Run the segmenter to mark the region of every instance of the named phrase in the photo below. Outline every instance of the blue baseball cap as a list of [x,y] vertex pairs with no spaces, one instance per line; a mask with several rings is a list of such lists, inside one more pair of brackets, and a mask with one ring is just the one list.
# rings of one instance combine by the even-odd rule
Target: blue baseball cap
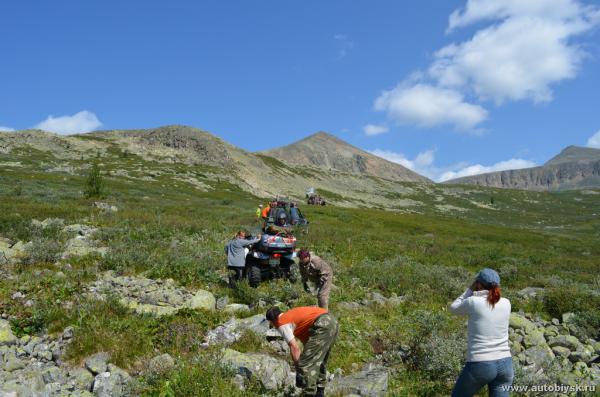
[[494,270],[489,268],[485,268],[481,270],[477,276],[476,280],[480,282],[485,286],[501,285],[500,284],[500,277],[498,273]]

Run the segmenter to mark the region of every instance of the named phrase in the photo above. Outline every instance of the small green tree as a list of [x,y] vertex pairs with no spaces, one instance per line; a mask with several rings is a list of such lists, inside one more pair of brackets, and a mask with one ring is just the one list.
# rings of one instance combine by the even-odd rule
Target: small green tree
[[97,164],[94,164],[90,170],[86,180],[85,195],[88,198],[101,196],[103,191],[103,179],[99,168]]

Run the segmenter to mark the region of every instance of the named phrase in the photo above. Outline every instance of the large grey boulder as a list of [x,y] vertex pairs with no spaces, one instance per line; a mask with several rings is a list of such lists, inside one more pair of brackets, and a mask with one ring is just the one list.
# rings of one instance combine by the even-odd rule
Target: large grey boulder
[[222,360],[223,364],[232,368],[245,377],[257,379],[267,390],[273,391],[287,389],[293,389],[295,384],[295,377],[286,361],[278,359],[265,354],[255,353],[243,353],[230,349],[225,349],[223,353]]
[[69,382],[74,388],[91,392],[94,380],[94,376],[91,372],[84,368],[74,368],[69,373]]
[[96,242],[87,238],[83,236],[78,236],[68,240],[65,246],[65,250],[62,254],[62,259],[67,259],[72,257],[87,256],[85,255],[97,254],[101,256],[105,256],[108,251],[108,247],[99,247]]
[[567,348],[572,351],[581,350],[582,346],[581,342],[575,337],[570,335],[560,335],[555,337],[554,337],[549,340],[549,346],[554,347],[559,346]]
[[96,375],[93,387],[93,394],[97,397],[119,397],[128,396],[131,378],[125,371],[109,363],[107,371]]
[[553,361],[555,357],[554,353],[546,343],[534,346],[524,351],[524,355],[526,363],[530,365],[533,365],[538,368],[542,367]]
[[326,395],[344,395],[342,396],[353,395],[367,397],[382,397],[386,395],[388,387],[388,370],[384,367],[369,365],[368,363],[360,372],[346,376],[333,379],[326,387]]

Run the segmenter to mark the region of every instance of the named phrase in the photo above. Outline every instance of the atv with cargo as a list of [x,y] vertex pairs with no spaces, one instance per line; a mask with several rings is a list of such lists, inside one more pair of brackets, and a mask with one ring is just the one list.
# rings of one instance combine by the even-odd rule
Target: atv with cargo
[[[297,240],[295,234],[300,231],[305,231],[308,223],[297,207],[287,200],[276,200],[271,203],[271,208],[263,226],[262,237],[260,241],[250,247],[246,259],[246,273],[250,286],[257,287],[261,281],[274,278],[286,278],[295,283],[299,276],[298,266],[294,260]],[[291,208],[296,208],[294,224],[292,224]]]

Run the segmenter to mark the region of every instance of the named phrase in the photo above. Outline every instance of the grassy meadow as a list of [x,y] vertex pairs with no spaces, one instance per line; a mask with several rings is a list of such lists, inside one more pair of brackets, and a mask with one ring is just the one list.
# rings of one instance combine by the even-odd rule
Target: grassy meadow
[[[446,306],[470,284],[475,273],[482,267],[496,268],[502,276],[504,294],[511,299],[514,310],[536,313],[547,319],[569,312],[583,313],[585,329],[597,331],[600,320],[600,195],[584,192],[541,193],[438,185],[405,197],[425,203],[415,211],[389,211],[381,209],[302,206],[302,211],[310,221],[308,234],[299,236],[299,247],[308,247],[332,264],[336,276],[329,308],[341,320],[341,332],[329,362],[330,372],[339,367],[347,374],[374,360],[382,360],[391,368],[390,395],[407,396],[448,395],[459,370],[466,343],[464,319],[452,317]],[[9,315],[16,334],[59,333],[67,326],[75,327],[75,337],[66,355],[70,363],[79,365],[84,357],[101,350],[110,352],[116,364],[135,374],[141,372],[145,361],[161,352],[169,352],[179,363],[174,371],[159,378],[141,378],[139,393],[146,396],[243,395],[229,379],[233,374],[218,365],[218,350],[199,348],[206,331],[227,320],[225,314],[186,310],[160,319],[134,314],[115,302],[92,301],[83,294],[86,285],[107,269],[120,274],[141,274],[150,278],[171,278],[184,287],[208,289],[218,297],[229,296],[229,301],[250,304],[280,302],[292,306],[315,303],[315,299],[302,291],[299,284],[273,280],[255,289],[244,286],[234,293],[226,287],[223,246],[240,227],[256,233],[255,208],[262,200],[225,181],[206,181],[212,188],[203,192],[192,185],[166,176],[147,180],[122,178],[111,173],[123,167],[151,169],[155,166],[116,152],[114,162],[99,165],[104,175],[104,198],[84,198],[85,176],[16,167],[0,167],[0,237],[33,242],[30,262],[2,270],[15,276],[0,282],[0,311]],[[90,256],[65,261],[58,258],[66,239],[59,228],[38,229],[31,225],[31,219],[64,218],[65,224],[85,223],[101,228],[99,238],[110,250],[106,257]],[[375,291],[387,296],[394,294],[407,297],[402,305],[363,306],[357,309],[346,309],[339,302],[359,302]],[[542,300],[522,300],[516,292],[525,287],[545,287],[547,296]],[[268,351],[268,346],[254,335],[245,335],[238,349]],[[104,213],[91,205],[96,200],[118,206],[118,212]],[[33,303],[29,308],[10,298],[15,291],[22,291]],[[434,210],[441,195],[445,203],[465,210],[444,212]],[[262,395],[260,386],[252,383],[244,395]],[[410,347],[409,358],[387,353]],[[196,165],[197,176],[211,171]],[[9,161],[9,155],[1,155],[0,161]]]

